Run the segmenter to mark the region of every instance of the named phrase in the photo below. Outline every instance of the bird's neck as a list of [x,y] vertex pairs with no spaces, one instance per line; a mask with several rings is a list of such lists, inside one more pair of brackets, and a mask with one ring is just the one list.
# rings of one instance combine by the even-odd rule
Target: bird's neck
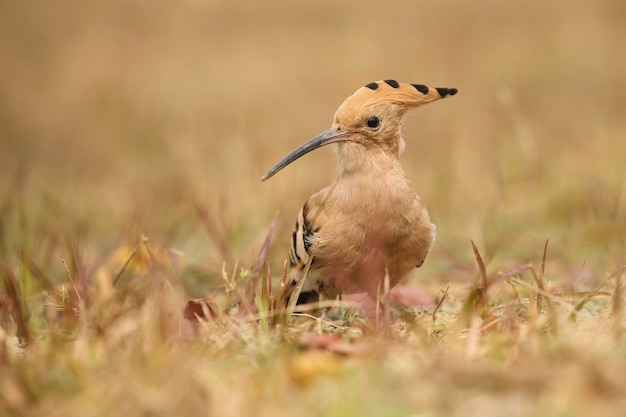
[[367,147],[361,144],[352,142],[341,142],[336,144],[335,149],[337,160],[337,164],[341,174],[354,174],[365,173],[370,175],[376,172],[405,175],[399,161],[399,157],[397,153],[377,147]]

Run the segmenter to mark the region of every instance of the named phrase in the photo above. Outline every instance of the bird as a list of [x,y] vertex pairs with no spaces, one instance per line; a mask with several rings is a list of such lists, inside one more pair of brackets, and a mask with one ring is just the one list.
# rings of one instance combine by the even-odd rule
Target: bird
[[343,102],[336,111],[331,127],[295,149],[272,167],[260,180],[265,181],[294,161],[308,153],[323,146],[333,144],[339,174],[331,184],[311,196],[300,209],[290,243],[289,260],[296,273],[291,282],[293,287],[308,266],[308,271],[302,293],[316,295],[318,300],[331,300],[345,294],[366,294],[372,300],[377,300],[387,278],[391,289],[412,270],[422,265],[436,238],[436,226],[430,220],[427,209],[418,195],[413,189],[401,165],[399,158],[405,147],[402,131],[402,123],[408,110],[456,94],[457,88],[435,88],[420,84],[402,83],[392,79],[371,82],[358,89]]

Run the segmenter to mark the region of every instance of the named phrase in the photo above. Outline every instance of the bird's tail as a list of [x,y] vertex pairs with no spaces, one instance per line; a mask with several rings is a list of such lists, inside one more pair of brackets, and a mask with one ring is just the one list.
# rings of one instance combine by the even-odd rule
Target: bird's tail
[[[306,278],[298,295],[297,293],[297,305],[312,303],[319,301],[319,295],[313,288],[308,279]],[[281,298],[286,306],[292,295],[296,296],[293,291],[296,291],[297,284],[303,272],[303,268],[298,268],[296,273],[292,279],[288,283],[284,289],[282,297]]]

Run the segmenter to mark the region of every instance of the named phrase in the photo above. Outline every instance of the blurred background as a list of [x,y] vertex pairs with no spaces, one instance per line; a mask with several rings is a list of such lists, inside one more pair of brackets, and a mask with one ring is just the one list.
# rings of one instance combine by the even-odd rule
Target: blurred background
[[[146,235],[156,244],[179,249],[187,264],[209,277],[223,265],[251,267],[275,213],[279,212],[270,261],[278,272],[288,252],[288,237],[299,208],[309,195],[331,182],[336,173],[332,151],[327,147],[305,157],[262,184],[260,176],[287,152],[328,127],[339,104],[359,87],[380,78],[460,89],[457,96],[411,112],[404,125],[407,148],[401,162],[439,229],[438,241],[426,265],[413,278],[422,283],[472,280],[476,270],[469,239],[476,241],[493,271],[540,259],[547,238],[550,278],[591,283],[618,270],[626,255],[626,3],[620,0],[546,1],[342,1],[293,2],[281,0],[257,2],[197,1],[115,1],[96,3],[64,0],[53,2],[0,2],[0,184],[2,256],[11,263],[27,247],[40,264],[64,277],[61,259],[68,240],[82,248],[84,261],[96,267],[118,247]],[[197,283],[196,292],[202,292],[209,284]]]

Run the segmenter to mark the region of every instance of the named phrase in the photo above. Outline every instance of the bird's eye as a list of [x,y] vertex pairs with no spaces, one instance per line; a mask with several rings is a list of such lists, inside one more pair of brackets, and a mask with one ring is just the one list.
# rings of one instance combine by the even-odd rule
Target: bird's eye
[[375,128],[379,126],[380,121],[377,116],[373,116],[369,118],[367,122],[367,126],[371,128]]

